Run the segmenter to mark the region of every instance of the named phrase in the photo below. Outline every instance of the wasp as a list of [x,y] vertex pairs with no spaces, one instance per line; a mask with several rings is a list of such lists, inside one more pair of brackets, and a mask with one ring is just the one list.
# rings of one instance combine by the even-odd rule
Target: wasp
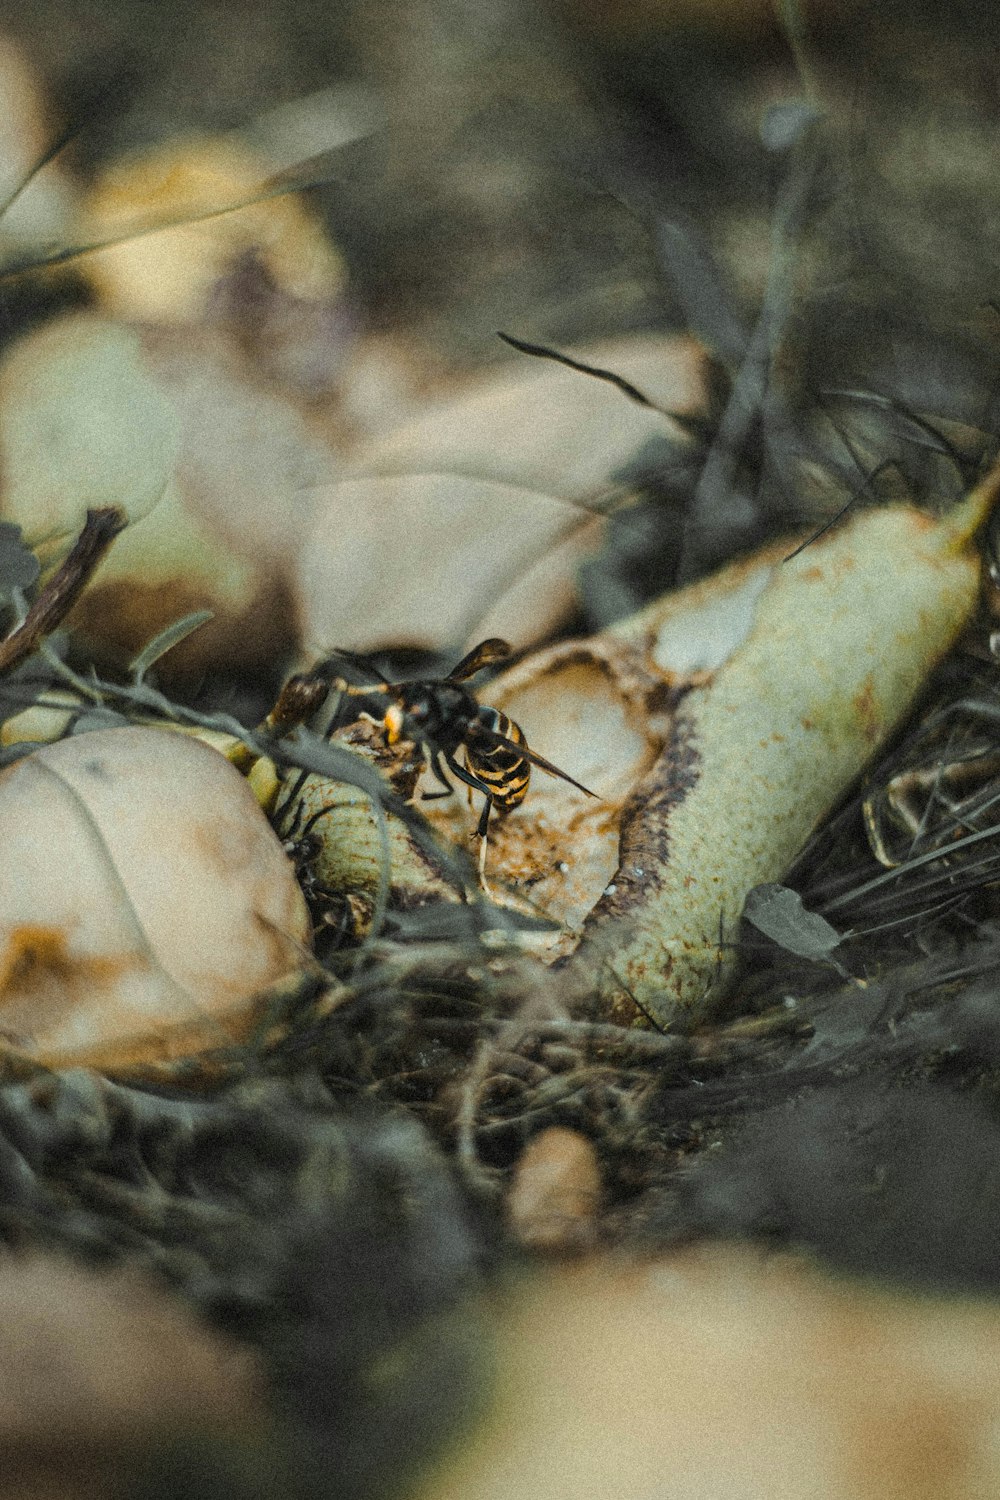
[[[455,788],[448,774],[485,798],[476,830],[480,841],[480,875],[484,872],[487,832],[492,811],[504,816],[525,801],[533,765],[590,796],[597,795],[529,747],[520,726],[499,710],[479,702],[466,682],[488,665],[510,658],[511,646],[504,640],[492,638],[480,642],[444,677],[391,682],[375,670],[367,659],[339,651],[319,668],[327,683],[346,695],[371,699],[380,696],[390,700],[380,721],[389,745],[408,739],[421,747],[440,790],[422,793],[425,801],[453,795]],[[377,684],[357,685],[329,673],[336,658],[381,678]],[[459,751],[464,751],[464,765],[457,760]]]

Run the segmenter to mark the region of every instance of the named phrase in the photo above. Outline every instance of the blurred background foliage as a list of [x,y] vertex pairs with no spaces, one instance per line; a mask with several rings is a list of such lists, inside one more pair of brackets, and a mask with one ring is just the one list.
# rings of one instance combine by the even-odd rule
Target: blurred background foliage
[[366,328],[408,338],[425,368],[454,373],[509,358],[494,336],[499,327],[557,346],[651,327],[692,330],[711,349],[720,376],[709,449],[677,471],[677,452],[640,455],[638,479],[653,508],[634,507],[614,528],[607,580],[591,576],[588,607],[594,625],[634,603],[622,580],[652,548],[656,588],[802,519],[823,519],[855,489],[950,498],[961,491],[996,429],[998,335],[995,51],[999,21],[989,1],[782,0],[776,5],[718,0],[546,0],[357,0],[334,8],[303,0],[249,7],[232,0],[145,6],[40,0],[28,10],[0,5],[0,24],[40,72],[53,105],[51,128],[84,122],[68,153],[80,172],[191,131],[265,137],[282,167],[341,143],[316,174],[330,179],[311,193],[348,265],[351,303]]

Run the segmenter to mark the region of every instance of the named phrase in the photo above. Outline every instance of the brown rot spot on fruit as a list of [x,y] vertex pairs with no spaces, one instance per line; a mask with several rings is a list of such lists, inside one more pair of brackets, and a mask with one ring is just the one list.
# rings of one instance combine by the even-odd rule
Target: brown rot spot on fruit
[[872,675],[868,674],[853,698],[853,704],[865,741],[873,748],[882,738],[882,720],[876,698]]
[[73,996],[85,997],[90,991],[113,983],[139,956],[130,954],[112,958],[73,953],[68,945],[66,931],[42,924],[25,923],[11,929],[0,962],[0,1032],[18,1045],[25,1045],[72,1005]]

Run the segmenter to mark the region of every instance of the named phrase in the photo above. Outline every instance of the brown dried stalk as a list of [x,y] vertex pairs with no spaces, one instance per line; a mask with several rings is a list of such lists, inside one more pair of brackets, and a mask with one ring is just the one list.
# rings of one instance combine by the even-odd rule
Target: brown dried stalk
[[23,620],[0,645],[0,673],[8,672],[30,656],[44,638],[52,633],[62,622],[83,590],[114,540],[129,522],[122,508],[113,506],[88,510],[84,527],[67,557],[43,587]]

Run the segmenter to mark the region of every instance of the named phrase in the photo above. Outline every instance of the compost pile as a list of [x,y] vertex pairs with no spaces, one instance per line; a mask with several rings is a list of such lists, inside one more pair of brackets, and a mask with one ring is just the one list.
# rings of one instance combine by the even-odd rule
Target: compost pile
[[[26,1394],[0,1410],[0,1449],[54,1495],[514,1495],[539,1489],[435,1488],[435,1466],[485,1420],[503,1364],[504,1301],[565,1272],[676,1265],[695,1247],[731,1245],[934,1297],[1000,1294],[1000,741],[996,225],[991,80],[999,38],[988,10],[788,8],[784,33],[757,18],[660,20],[509,6],[478,22],[415,2],[399,35],[374,6],[326,22],[295,8],[314,51],[252,30],[245,57],[268,58],[258,113],[204,83],[204,45],[226,6],[196,8],[184,114],[138,44],[125,74],[75,32],[5,39],[8,306],[0,351],[0,827],[0,1296],[11,1332],[0,1359]],[[967,1338],[995,1362],[994,1312]]]

